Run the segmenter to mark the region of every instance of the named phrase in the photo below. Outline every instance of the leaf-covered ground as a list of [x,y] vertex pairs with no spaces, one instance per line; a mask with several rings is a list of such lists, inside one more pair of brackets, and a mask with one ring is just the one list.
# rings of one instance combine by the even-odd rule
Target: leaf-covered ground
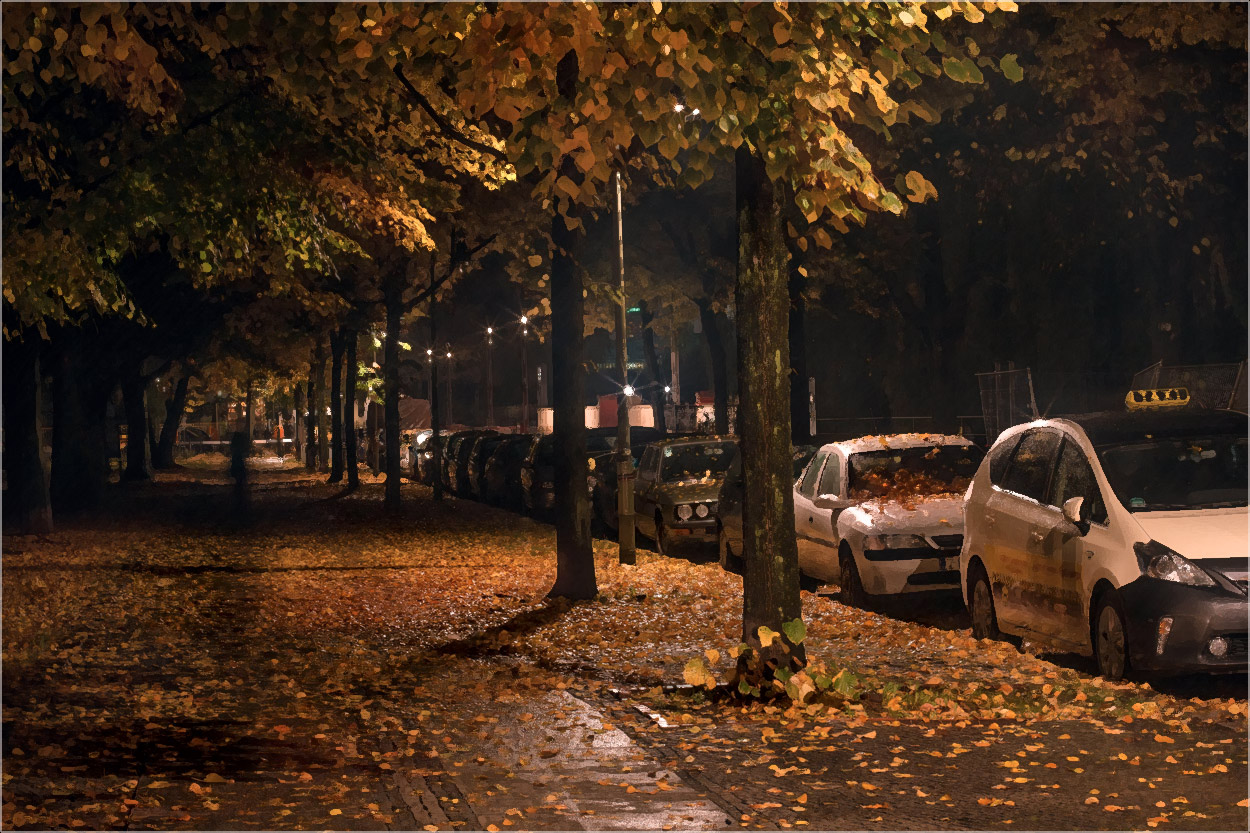
[[970,638],[957,603],[875,613],[846,608],[829,596],[804,593],[808,654],[842,677],[835,693],[807,705],[735,703],[711,691],[681,686],[685,664],[701,655],[722,679],[738,637],[742,582],[714,564],[640,553],[638,566],[617,566],[613,544],[597,543],[600,599],[573,606],[544,599],[554,577],[553,531],[528,519],[461,500],[435,504],[422,487],[405,487],[405,513],[386,520],[376,483],[348,496],[299,470],[258,473],[249,518],[240,518],[221,473],[191,468],[118,495],[109,512],[44,537],[3,538],[3,824],[13,828],[619,829],[724,828],[1243,829],[1247,819],[1246,678],[1110,685],[1090,675],[1088,664],[1075,657],[1041,657]]

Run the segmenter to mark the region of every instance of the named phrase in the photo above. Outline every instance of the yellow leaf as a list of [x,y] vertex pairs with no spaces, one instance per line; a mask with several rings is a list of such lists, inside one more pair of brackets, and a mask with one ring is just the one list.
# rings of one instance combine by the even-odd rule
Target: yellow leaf
[[372,56],[373,52],[373,47],[371,43],[362,40],[357,43],[354,51],[357,58],[364,60]]
[[662,11],[662,3],[658,0],[652,0],[651,5],[652,9],[655,14],[660,14]]
[[530,267],[537,267],[541,265],[542,261],[542,256],[534,254],[528,257],[527,262]]
[[1173,738],[1159,734],[1154,735],[1154,741],[1161,743],[1173,743],[1175,742]]
[[778,21],[772,28],[773,35],[778,45],[783,45],[790,40],[790,30],[788,24]]
[[704,652],[710,664],[714,665],[720,660],[720,655],[718,651],[714,649],[709,649]]
[[341,815],[343,810],[337,808],[329,810],[329,815],[334,816]]

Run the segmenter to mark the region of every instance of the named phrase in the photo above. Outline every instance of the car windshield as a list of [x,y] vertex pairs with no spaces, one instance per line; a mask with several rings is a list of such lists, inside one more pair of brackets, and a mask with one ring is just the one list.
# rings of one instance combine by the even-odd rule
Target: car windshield
[[1187,438],[1160,438],[1144,442],[1103,447],[1097,450],[1104,472],[1120,503],[1132,512],[1173,509],[1196,509],[1247,505],[1247,438],[1235,436],[1208,436]]
[[707,443],[691,443],[668,446],[664,447],[660,471],[660,479],[664,482],[676,482],[690,480],[715,480],[723,475],[733,458],[734,442],[709,442]]
[[961,494],[966,490],[982,459],[984,453],[976,447],[956,445],[936,445],[930,446],[853,453],[849,459],[849,495],[853,500],[884,499],[897,499],[911,496],[953,493]]

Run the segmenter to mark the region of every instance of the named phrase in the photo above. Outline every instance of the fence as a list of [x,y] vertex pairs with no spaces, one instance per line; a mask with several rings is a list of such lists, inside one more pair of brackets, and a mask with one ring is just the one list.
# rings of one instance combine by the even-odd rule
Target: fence
[[1010,362],[1006,370],[996,368],[993,372],[977,373],[986,442],[991,443],[1005,430],[1014,425],[1038,419],[1038,410],[1034,393],[1031,373],[1028,368],[1015,369]]
[[929,416],[896,416],[887,417],[816,418],[817,436],[821,442],[832,442],[870,435],[902,433],[923,433],[933,431],[933,418]]
[[1247,408],[1247,386],[1245,362],[1220,364],[1192,365],[1164,367],[1162,362],[1158,362],[1134,375],[1130,389],[1146,389],[1184,387],[1188,390],[1192,406],[1217,409],[1229,408],[1245,412]]

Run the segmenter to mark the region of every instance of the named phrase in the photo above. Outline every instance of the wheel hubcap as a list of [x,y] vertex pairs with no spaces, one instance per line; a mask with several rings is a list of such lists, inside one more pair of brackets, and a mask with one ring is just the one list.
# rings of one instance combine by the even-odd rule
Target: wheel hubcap
[[1100,663],[1104,673],[1117,676],[1123,673],[1124,636],[1123,627],[1119,617],[1115,610],[1110,606],[1105,606],[1100,614],[1098,630],[1099,640],[1099,653]]

